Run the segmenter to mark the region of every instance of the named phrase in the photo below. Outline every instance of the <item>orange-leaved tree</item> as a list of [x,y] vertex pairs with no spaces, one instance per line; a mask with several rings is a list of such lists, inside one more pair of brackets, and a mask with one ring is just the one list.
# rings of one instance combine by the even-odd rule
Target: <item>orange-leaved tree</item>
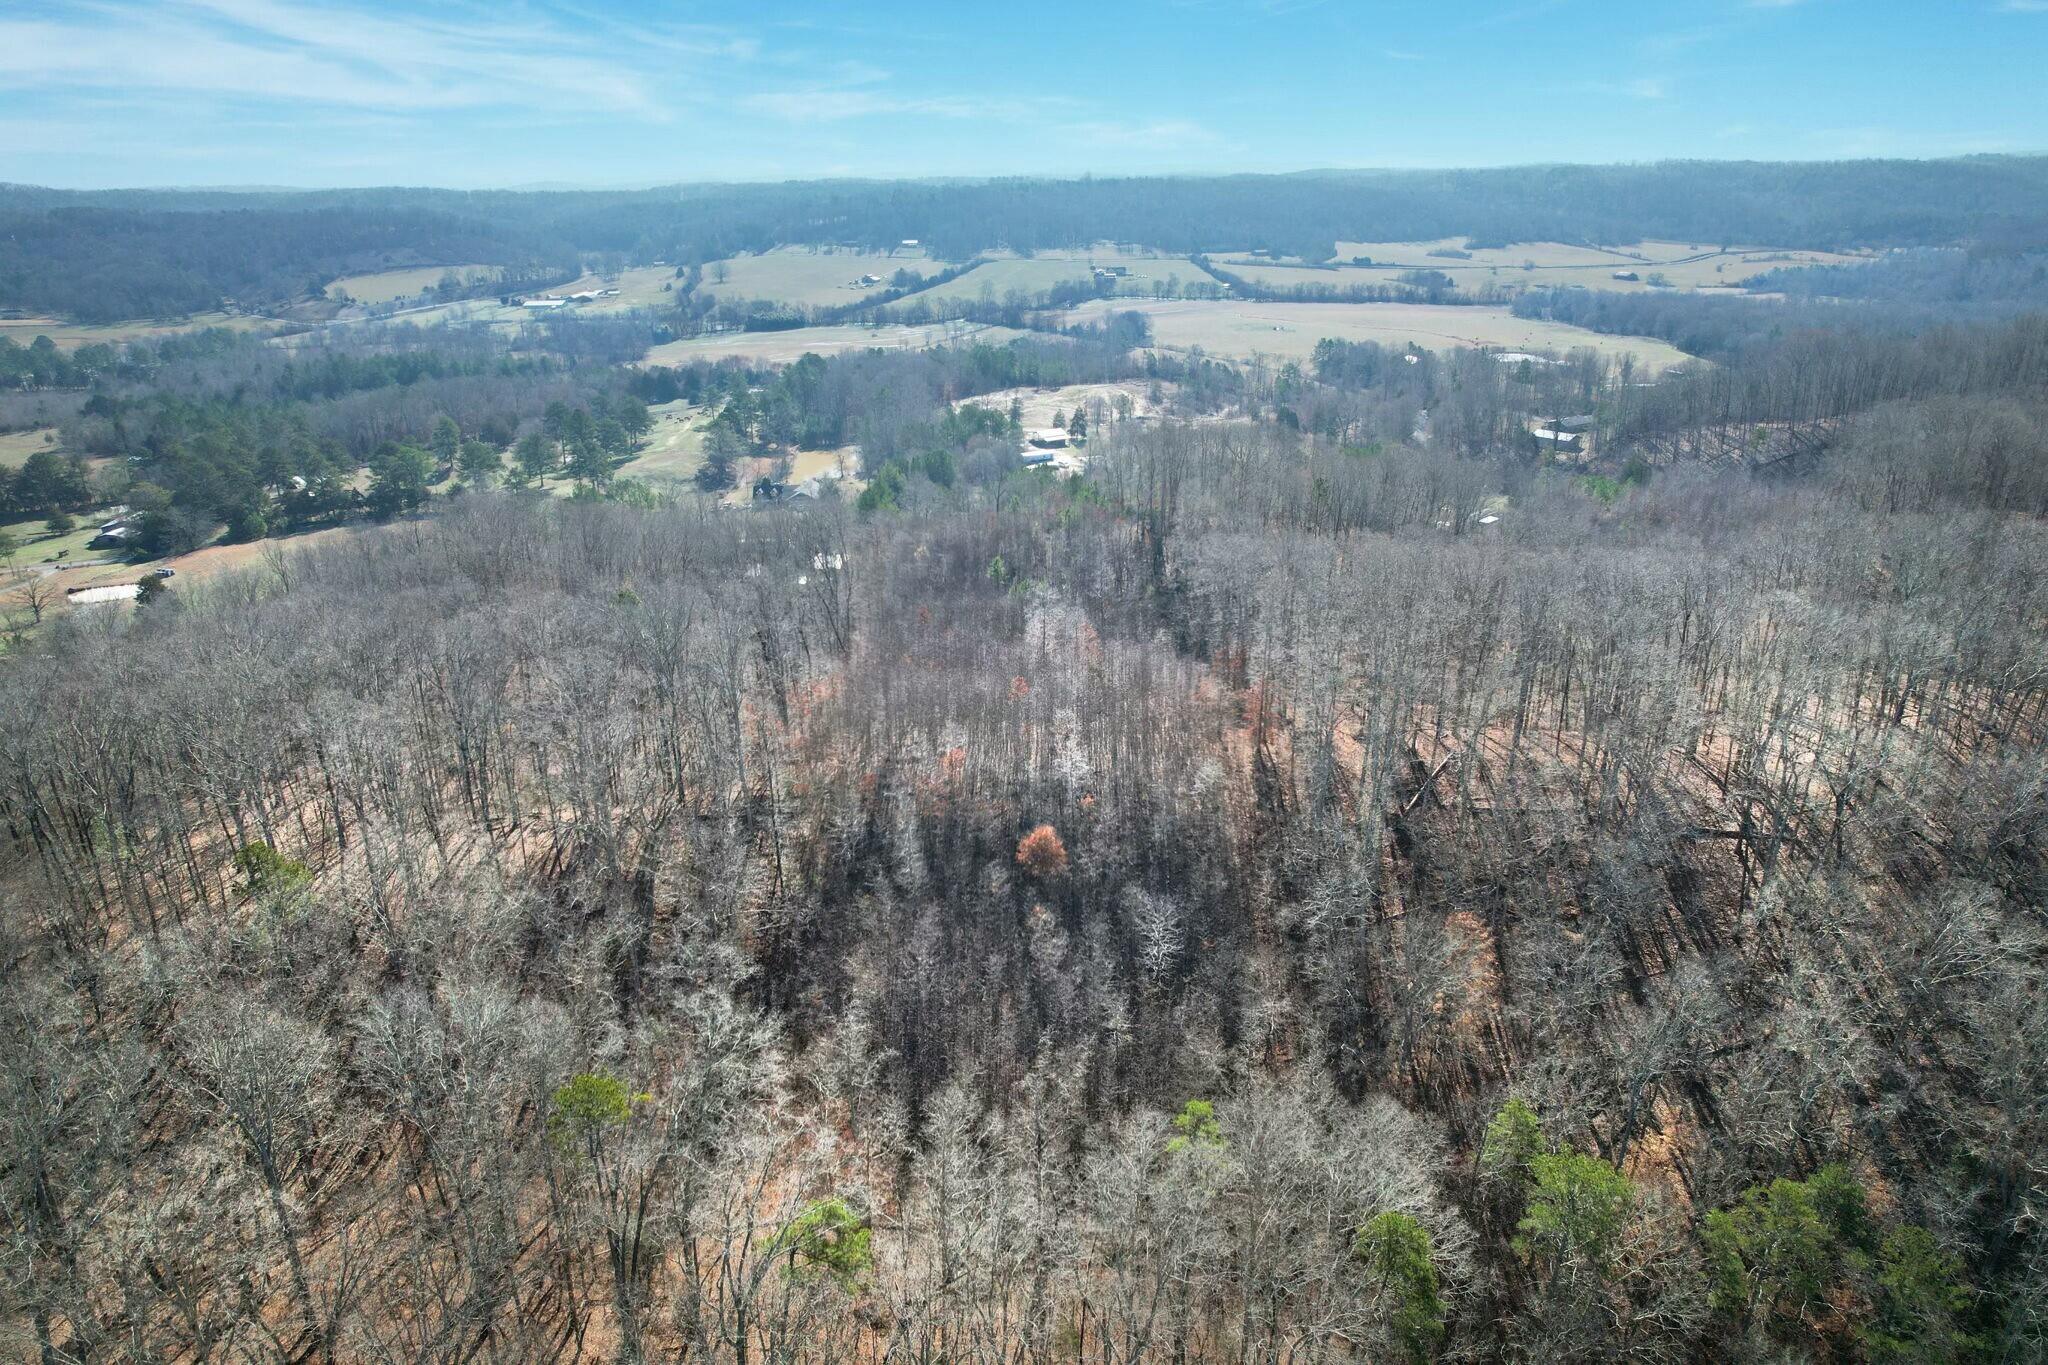
[[1032,875],[1042,877],[1054,876],[1064,871],[1068,862],[1067,852],[1055,829],[1049,824],[1040,824],[1021,839],[1016,854],[1016,861]]

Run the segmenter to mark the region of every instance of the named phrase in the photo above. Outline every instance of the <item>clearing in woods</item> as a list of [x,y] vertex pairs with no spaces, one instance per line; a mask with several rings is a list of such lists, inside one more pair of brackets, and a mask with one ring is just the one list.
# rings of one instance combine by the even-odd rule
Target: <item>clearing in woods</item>
[[682,399],[668,403],[650,406],[648,411],[653,423],[644,442],[634,457],[616,471],[618,476],[651,481],[688,480],[702,463],[704,433],[698,420],[702,410]]
[[361,304],[374,305],[388,303],[426,293],[436,288],[447,275],[454,274],[465,284],[496,277],[501,267],[479,264],[410,267],[338,278],[326,287],[325,294],[332,299],[345,299]]
[[[1072,385],[1055,388],[1014,388],[956,400],[954,407],[978,406],[1007,414],[1014,401],[1020,408],[1020,425],[1027,431],[1052,427],[1056,416],[1070,417],[1076,409],[1101,410],[1112,422],[1121,401],[1127,401],[1133,417],[1154,416],[1176,387],[1171,382],[1128,380],[1116,382]],[[1156,391],[1159,401],[1152,399]]]
[[727,507],[747,507],[753,504],[753,486],[759,478],[774,476],[786,466],[785,481],[791,484],[800,484],[815,478],[826,484],[836,484],[840,497],[854,499],[867,485],[860,475],[860,449],[856,444],[838,448],[797,450],[785,456],[760,456],[743,459],[736,464],[736,484],[719,496],[719,501]]
[[1216,282],[1186,257],[1103,244],[1095,248],[1040,252],[1030,257],[998,257],[987,260],[953,281],[914,296],[920,299],[977,301],[985,297],[1000,302],[1014,292],[1033,298],[1059,285],[1089,281],[1095,268],[1120,268],[1127,273],[1117,279],[1116,292],[1150,296],[1157,286],[1177,278],[1182,284]]
[[998,344],[1030,334],[1019,330],[959,322],[924,325],[838,325],[759,332],[729,332],[679,340],[655,346],[643,358],[641,364],[679,366],[698,361],[714,361],[729,358],[764,364],[789,363],[808,353],[827,355],[868,349],[921,350],[941,345],[972,342]]
[[[179,576],[171,583],[174,588],[236,572],[258,568],[264,563],[267,554],[280,550],[290,553],[314,546],[335,542],[357,535],[370,528],[365,525],[352,524],[301,531],[260,541],[216,544],[161,562],[174,568]],[[130,566],[129,573],[136,573],[149,565]]]
[[1692,359],[1666,342],[1650,338],[1612,336],[1546,320],[1521,319],[1498,307],[1385,303],[1266,303],[1238,300],[1095,300],[1067,312],[1064,320],[1070,324],[1097,322],[1109,311],[1136,311],[1149,317],[1157,346],[1173,349],[1201,348],[1212,355],[1242,359],[1264,356],[1280,360],[1310,360],[1319,340],[1371,341],[1390,346],[1414,345],[1439,352],[1471,346],[1561,352],[1584,348],[1610,356],[1633,355],[1639,363],[1659,371]]
[[[872,252],[849,249],[784,246],[757,255],[743,255],[704,265],[698,291],[724,301],[764,300],[806,307],[828,307],[856,302],[888,289],[891,277],[901,269],[925,278],[945,268],[921,251]],[[856,282],[866,276],[878,277],[878,283],[862,286]]]

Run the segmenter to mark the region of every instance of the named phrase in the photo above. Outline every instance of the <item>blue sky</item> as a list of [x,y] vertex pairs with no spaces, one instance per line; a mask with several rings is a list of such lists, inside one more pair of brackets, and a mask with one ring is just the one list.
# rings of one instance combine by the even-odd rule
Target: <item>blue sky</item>
[[1643,160],[1675,156],[1790,159],[2048,150],[2048,0],[1149,0],[1145,3],[724,3],[503,0],[476,4],[359,0],[0,0],[0,180],[60,185],[637,185],[698,179],[1261,170]]

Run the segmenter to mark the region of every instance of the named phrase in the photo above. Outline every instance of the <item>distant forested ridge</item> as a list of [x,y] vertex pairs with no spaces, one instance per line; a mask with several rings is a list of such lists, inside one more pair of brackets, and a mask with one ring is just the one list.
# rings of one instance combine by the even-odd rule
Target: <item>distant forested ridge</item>
[[476,192],[396,188],[324,191],[62,190],[0,185],[0,306],[97,320],[207,309],[229,299],[251,307],[279,304],[348,271],[417,264],[553,262],[592,252],[639,260],[703,261],[788,243],[889,247],[909,237],[954,261],[999,245],[1030,251],[1116,239],[1185,253],[1256,249],[1321,261],[1343,240],[1422,240],[1462,234],[1502,241],[1630,242],[1643,239],[1816,248],[1985,242],[2010,250],[2048,244],[2048,157],[1973,157],[1953,160],[1814,163],[1672,162],[1633,166],[1540,166],[1489,170],[1315,172],[1290,175],[982,181],[840,181],[672,186],[633,192]]
[[570,260],[575,254],[545,234],[504,223],[395,204],[371,207],[321,205],[295,208],[240,207],[227,198],[206,208],[176,209],[65,205],[0,213],[0,307],[100,322],[205,312],[233,302],[253,307],[285,303],[314,291],[340,275],[407,265],[452,263],[525,264],[550,255]]

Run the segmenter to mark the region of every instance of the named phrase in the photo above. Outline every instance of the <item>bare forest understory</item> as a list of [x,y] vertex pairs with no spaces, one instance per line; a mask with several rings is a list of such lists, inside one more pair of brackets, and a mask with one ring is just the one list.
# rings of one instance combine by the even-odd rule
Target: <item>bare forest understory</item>
[[442,516],[326,543],[132,616],[78,616],[8,661],[0,728],[0,1082],[7,1354],[50,1361],[644,1361],[2039,1360],[2048,1326],[2048,1020],[2042,907],[2048,888],[2048,535],[2032,515],[1914,503],[1885,510],[1829,481],[1677,466],[1611,510],[1580,494],[1529,495],[1506,526],[1478,530],[1470,464],[1410,451],[1363,458],[1267,425],[1165,425],[1098,441],[1086,482],[966,510],[733,514],[476,495]]

